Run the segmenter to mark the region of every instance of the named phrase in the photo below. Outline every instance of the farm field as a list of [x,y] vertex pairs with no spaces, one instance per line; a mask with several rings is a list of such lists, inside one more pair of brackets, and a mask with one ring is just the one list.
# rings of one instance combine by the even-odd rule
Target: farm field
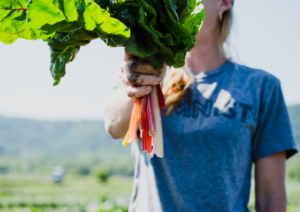
[[[133,167],[130,153],[131,149],[121,145],[122,140],[112,140],[105,131],[103,121],[60,121],[56,122],[0,117],[0,212],[127,212],[132,186]],[[286,183],[288,202],[288,212],[300,212],[300,153],[287,160]],[[300,105],[288,107],[298,147],[300,147]],[[60,185],[52,183],[50,173],[51,168],[57,165],[61,166],[67,171]],[[94,174],[101,169],[106,171],[110,176],[107,182],[100,182]],[[252,189],[249,205],[250,212],[255,212],[254,185],[252,181]]]
[[[53,184],[49,176],[22,176],[0,175],[0,211],[3,212],[127,212],[132,186],[132,177],[124,177],[114,176],[104,183],[99,182],[94,176],[66,176],[60,184]],[[287,183],[288,205],[288,212],[300,212],[300,183],[290,181]],[[252,188],[251,197],[249,203],[249,209],[254,212],[254,187],[252,182]]]
[[106,183],[101,183],[96,177],[88,176],[66,176],[60,184],[53,184],[49,176],[22,176],[0,175],[0,211],[3,212],[95,212],[123,212],[127,211],[132,185],[132,177],[111,177]]

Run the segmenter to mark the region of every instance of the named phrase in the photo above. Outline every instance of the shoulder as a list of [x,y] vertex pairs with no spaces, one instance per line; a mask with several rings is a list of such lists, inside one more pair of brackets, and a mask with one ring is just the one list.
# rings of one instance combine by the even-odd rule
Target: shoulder
[[273,87],[274,85],[276,86],[280,86],[280,81],[278,78],[264,70],[250,67],[236,63],[232,63],[232,65],[234,72],[240,79],[241,80],[246,83],[250,83],[255,86],[256,85],[260,87],[263,86],[269,86]]
[[270,81],[274,83],[279,82],[279,79],[270,73],[264,70],[250,67],[236,63],[232,63],[233,66],[236,73],[243,76],[248,78],[252,78],[256,80],[265,80]]

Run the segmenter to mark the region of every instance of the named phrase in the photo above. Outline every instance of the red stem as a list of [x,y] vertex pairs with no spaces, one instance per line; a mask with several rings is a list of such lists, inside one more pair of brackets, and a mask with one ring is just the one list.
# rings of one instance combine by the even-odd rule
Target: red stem
[[[141,102],[140,113],[140,117],[143,117],[146,110],[147,109],[148,95],[143,97],[142,96]],[[142,118],[140,118],[139,121],[139,125],[141,130],[143,130],[144,123],[144,119]]]
[[144,115],[143,130],[142,145],[142,149],[143,151],[147,151],[148,147],[148,141],[149,135],[148,137],[149,131],[148,116],[147,110],[145,110]]
[[156,89],[158,97],[159,103],[159,107],[162,108],[160,109],[165,108],[165,102],[163,94],[161,88],[160,84],[159,83],[156,87]]

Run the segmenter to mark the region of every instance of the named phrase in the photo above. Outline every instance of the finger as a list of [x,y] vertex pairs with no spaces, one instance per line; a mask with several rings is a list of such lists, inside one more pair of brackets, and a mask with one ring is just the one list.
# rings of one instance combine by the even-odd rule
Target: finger
[[160,72],[160,71],[154,68],[149,62],[143,60],[141,61],[128,61],[125,66],[126,71],[131,72],[146,74],[156,75],[161,73]]
[[[162,62],[161,65],[161,70],[158,70],[154,68],[151,64],[142,58],[138,56],[134,55],[127,50],[125,48],[125,56],[124,61],[122,65],[122,70],[129,72],[135,72],[147,74],[155,74],[153,75],[159,74],[160,77],[163,78],[165,74],[167,69],[167,65],[166,62]],[[129,62],[128,64],[126,63]]]
[[126,88],[126,92],[128,96],[132,98],[136,98],[141,97],[147,95],[151,92],[152,88],[152,86],[147,86],[135,87],[127,86]]
[[161,77],[154,75],[148,75],[137,73],[129,73],[127,74],[123,74],[123,82],[126,84],[131,84],[136,85],[134,84],[143,85],[156,85],[160,83],[162,79]]
[[125,48],[125,60],[128,61],[132,60],[136,60],[137,56],[134,55],[127,50]]

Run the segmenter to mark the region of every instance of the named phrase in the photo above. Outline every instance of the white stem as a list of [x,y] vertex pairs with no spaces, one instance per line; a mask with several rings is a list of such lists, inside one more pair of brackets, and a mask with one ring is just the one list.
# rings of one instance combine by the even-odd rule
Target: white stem
[[153,150],[157,156],[162,158],[164,154],[163,141],[162,125],[161,120],[161,114],[159,105],[158,98],[155,86],[153,86],[153,91],[152,89],[153,97],[153,107],[155,108],[153,108],[155,120],[155,127],[156,131],[155,136],[155,144]]

